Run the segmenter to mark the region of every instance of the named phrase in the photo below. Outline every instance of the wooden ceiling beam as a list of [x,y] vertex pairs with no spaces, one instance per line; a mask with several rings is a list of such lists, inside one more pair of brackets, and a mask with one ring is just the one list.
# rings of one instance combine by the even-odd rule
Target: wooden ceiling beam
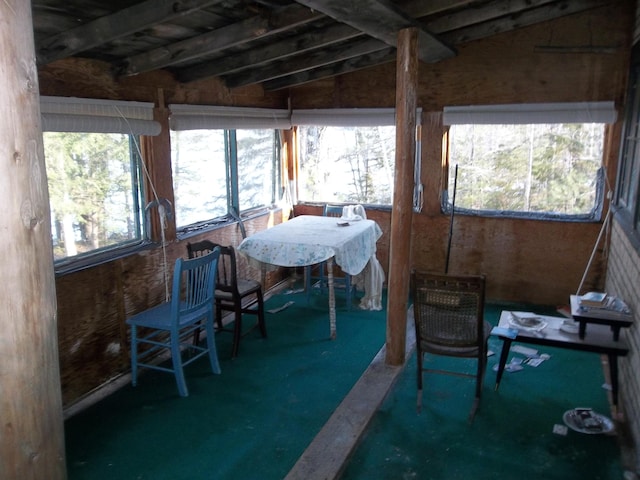
[[415,27],[418,31],[418,58],[424,62],[431,63],[455,56],[455,50],[430,32],[410,15],[401,9],[397,5],[386,0],[297,0],[298,2],[363,32],[370,36],[379,40],[390,46],[397,47],[397,33],[404,28]]
[[266,91],[271,91],[294,87],[306,83],[352,72],[377,65],[393,62],[396,58],[396,49],[392,46],[387,48],[368,54],[323,66],[315,69],[307,70],[272,80],[264,82],[263,86]]
[[221,2],[223,0],[147,0],[143,2],[99,18],[51,37],[43,41],[36,52],[37,61],[38,65],[44,65],[60,59],[72,56],[78,53],[145,29],[155,24],[168,21],[176,17],[187,15],[199,10]]
[[[259,67],[271,62],[281,60],[299,54],[326,47],[335,43],[360,37],[366,34],[343,23],[337,23],[319,31],[299,35],[262,47],[255,48],[249,51],[229,56],[203,64],[183,68],[177,71],[178,79],[183,82],[190,82],[214,76],[219,76],[236,72],[245,69]],[[425,16],[434,15],[453,7],[459,8],[477,4],[477,0],[436,0],[426,3],[422,0],[408,0],[401,5],[413,16]]]
[[281,62],[271,64],[261,69],[255,69],[224,77],[225,84],[230,88],[234,88],[266,81],[326,65],[351,58],[365,55],[388,48],[387,44],[375,39],[365,38],[345,45],[341,45],[320,51],[316,51]]
[[119,69],[118,74],[124,76],[133,75],[189,61],[219,51],[288,30],[323,18],[322,14],[297,4],[279,8],[267,17],[258,15],[202,35],[151,50],[125,59]]
[[178,79],[183,82],[189,82],[213,76],[219,76],[232,73],[251,68],[258,68],[272,62],[281,60],[335,44],[363,36],[362,32],[358,31],[347,25],[336,23],[318,31],[297,35],[274,43],[248,50],[239,54],[231,55],[207,63],[181,69],[177,73]]
[[[611,3],[610,0],[567,0],[562,2],[558,2],[523,11],[519,13],[515,12],[491,21],[477,23],[458,29],[439,33],[444,38],[455,45],[510,31],[538,23],[552,20],[569,15],[579,13]],[[440,28],[436,19],[431,25],[436,31]]]
[[[446,24],[450,29],[455,25],[463,25],[468,22],[463,15],[457,19],[449,18],[441,25],[435,20],[431,25],[433,30],[454,45],[477,39],[483,38],[496,33],[504,32],[543,21],[549,20],[603,6],[611,2],[606,0],[580,0],[573,2],[564,2],[560,5],[534,8],[530,11],[524,11],[514,16],[518,12],[510,11],[509,17],[447,32],[439,30]],[[343,74],[389,62],[394,60],[393,54],[385,57],[377,53],[350,60],[341,61],[315,69],[308,70],[265,82],[264,87],[267,91],[293,87],[302,84],[336,75]],[[410,6],[417,8],[423,8],[421,0],[411,0],[405,4],[412,14],[419,13]],[[519,2],[514,2],[513,8],[517,8]],[[539,5],[546,2],[535,2]]]

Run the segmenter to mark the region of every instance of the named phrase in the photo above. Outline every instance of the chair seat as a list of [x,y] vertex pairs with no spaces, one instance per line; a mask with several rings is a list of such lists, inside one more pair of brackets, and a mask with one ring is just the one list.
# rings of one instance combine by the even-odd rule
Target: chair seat
[[[247,279],[237,279],[237,285],[238,291],[241,297],[243,297],[254,293],[261,289],[261,285],[258,281]],[[215,293],[216,299],[220,300],[229,301],[234,301],[234,295],[230,292],[216,289]]]
[[[165,330],[170,330],[172,321],[171,312],[171,302],[165,302],[131,317],[126,322],[127,324],[150,328]],[[178,321],[178,326],[189,325],[195,320],[202,317],[206,312],[206,308],[201,308],[189,313],[181,315]]]

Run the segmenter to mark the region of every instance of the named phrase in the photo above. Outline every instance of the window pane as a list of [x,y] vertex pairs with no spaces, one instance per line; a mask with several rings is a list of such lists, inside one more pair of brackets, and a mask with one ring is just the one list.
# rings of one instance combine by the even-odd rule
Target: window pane
[[238,173],[238,180],[240,211],[262,206],[271,206],[275,202],[273,184],[279,182],[279,169],[276,164],[275,135],[274,130],[254,129],[250,130],[236,130]]
[[43,135],[50,200],[54,257],[57,260],[122,244],[141,240],[139,197],[137,162],[132,157],[130,136],[120,134],[71,133],[45,132]]
[[222,216],[227,215],[227,193],[224,130],[192,130],[190,131],[171,131],[172,167],[176,222],[177,228]]
[[451,199],[454,186],[456,163],[458,167],[456,207],[481,211],[504,211],[580,215],[591,214],[596,207],[598,174],[602,161],[604,124],[537,124],[533,125],[453,125],[450,131],[450,150],[449,195]]
[[311,127],[299,127],[300,165],[299,180],[300,200],[323,202],[346,202],[388,205],[392,204],[395,154],[395,126],[359,127],[343,127],[313,126]]

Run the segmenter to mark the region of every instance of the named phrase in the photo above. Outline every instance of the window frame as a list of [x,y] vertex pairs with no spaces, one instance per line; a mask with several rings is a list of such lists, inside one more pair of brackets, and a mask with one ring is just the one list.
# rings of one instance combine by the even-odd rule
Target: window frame
[[145,186],[142,173],[143,165],[139,146],[142,135],[156,136],[160,134],[161,126],[154,118],[154,104],[149,102],[121,101],[86,98],[70,97],[40,96],[40,107],[42,132],[107,134],[116,133],[129,136],[129,153],[131,165],[130,179],[132,187],[131,201],[138,238],[99,248],[75,255],[53,260],[55,275],[64,274],[83,269],[129,255],[144,248],[149,244],[144,205],[145,200]]
[[[396,127],[395,108],[338,108],[334,109],[325,109],[293,110],[291,116],[291,122],[296,128],[316,126],[335,127],[376,127],[389,126]],[[415,146],[413,211],[418,212],[422,211],[423,201],[422,192],[423,186],[420,182],[421,160],[421,140],[422,108],[417,108],[416,113],[416,123]],[[393,208],[393,193],[389,204],[375,204],[363,203],[368,208],[384,210]],[[333,199],[313,200],[302,200],[298,201],[303,204],[341,203]],[[395,178],[391,185],[392,193],[395,187]],[[298,185],[296,198],[300,198]],[[394,151],[394,174],[395,172],[395,149]],[[301,135],[296,135],[298,142]],[[296,147],[300,153],[299,143]],[[297,162],[300,166],[300,156]]]
[[[578,103],[537,104],[485,105],[456,107],[445,107],[443,115],[447,142],[452,141],[448,131],[453,124],[500,124],[504,125],[544,123],[548,124],[585,123],[605,124],[605,145],[607,132],[606,125],[617,120],[614,102],[584,102]],[[594,205],[590,212],[579,214],[567,214],[551,212],[529,212],[513,210],[480,210],[461,207],[453,204],[450,198],[449,185],[449,177],[451,170],[450,143],[446,149],[445,173],[441,198],[441,213],[448,215],[455,214],[492,218],[510,218],[568,222],[592,223],[601,221],[604,207],[606,180],[606,171],[602,164],[596,172]],[[450,196],[455,197],[455,192]]]
[[[179,226],[176,222],[176,234],[178,238],[182,239],[205,230],[238,221],[242,226],[242,219],[251,217],[260,212],[274,207],[278,201],[277,191],[282,189],[280,172],[282,168],[281,146],[279,130],[270,128],[247,127],[243,128],[223,129],[225,160],[226,213],[222,215]],[[238,159],[237,130],[271,130],[273,134],[272,162],[271,177],[271,205],[262,205],[240,210],[240,197]],[[184,130],[220,130],[220,128],[184,128]]]
[[[623,125],[622,131],[615,191],[614,197],[615,217],[635,249],[640,253],[640,43],[636,43],[632,49]],[[633,138],[637,139],[634,146]]]

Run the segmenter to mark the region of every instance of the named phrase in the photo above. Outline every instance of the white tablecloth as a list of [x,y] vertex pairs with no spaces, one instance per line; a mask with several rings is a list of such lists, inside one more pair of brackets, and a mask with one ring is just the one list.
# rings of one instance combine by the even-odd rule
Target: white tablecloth
[[349,226],[337,226],[342,220],[338,218],[318,216],[299,216],[253,235],[243,240],[237,250],[254,260],[275,266],[294,267],[312,265],[334,257],[336,262],[346,274],[355,275],[362,271],[376,251],[376,242],[383,233],[376,222],[367,219],[349,222]]
[[[375,221],[364,219],[346,222],[349,225],[340,226],[345,220],[333,217],[315,216],[299,216],[246,238],[238,247],[238,251],[249,259],[250,263],[259,268],[274,268],[278,266],[293,267],[300,267],[327,261],[330,267],[334,260],[346,274],[366,276],[369,281],[356,281],[356,285],[365,286],[365,296],[361,302],[361,309],[380,310],[382,286],[384,276],[375,255],[377,241],[383,233]],[[330,312],[331,336],[335,339],[335,307],[333,293],[332,273],[330,273]]]

